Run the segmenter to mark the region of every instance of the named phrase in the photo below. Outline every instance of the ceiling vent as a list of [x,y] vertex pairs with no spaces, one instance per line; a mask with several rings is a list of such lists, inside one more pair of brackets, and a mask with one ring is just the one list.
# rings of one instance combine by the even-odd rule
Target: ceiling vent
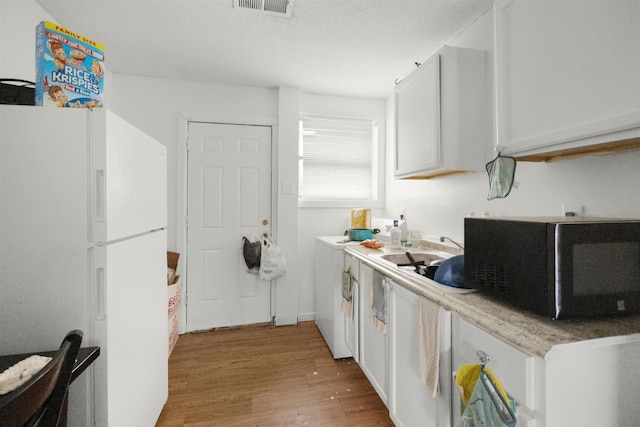
[[291,18],[292,0],[233,0],[233,7],[246,10],[253,10],[253,11],[265,14],[274,15]]

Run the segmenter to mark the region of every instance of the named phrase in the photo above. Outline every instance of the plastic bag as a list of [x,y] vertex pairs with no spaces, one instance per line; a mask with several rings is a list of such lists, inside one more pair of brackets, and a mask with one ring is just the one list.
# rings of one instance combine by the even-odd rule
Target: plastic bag
[[286,274],[286,260],[284,255],[276,244],[270,238],[263,238],[262,240],[261,259],[259,271],[259,275],[262,280],[271,280]]
[[246,237],[243,237],[243,254],[249,273],[255,274],[259,274],[259,270],[261,262],[261,248],[262,244],[261,239],[255,236],[253,242]]

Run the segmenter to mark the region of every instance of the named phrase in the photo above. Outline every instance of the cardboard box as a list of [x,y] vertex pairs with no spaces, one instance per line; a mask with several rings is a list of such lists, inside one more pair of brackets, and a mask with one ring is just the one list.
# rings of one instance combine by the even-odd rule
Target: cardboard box
[[176,274],[180,254],[175,252],[171,252],[167,251],[167,263],[168,273],[167,284],[170,285],[174,284],[176,281],[176,277],[175,272]]
[[104,53],[105,49],[103,45],[48,21],[43,21],[36,28],[36,72],[35,105],[69,108],[91,108],[102,107],[102,96],[104,89]]
[[177,313],[181,303],[181,281],[180,276],[175,276],[175,283],[168,286],[168,315],[169,317]]
[[179,336],[178,331],[178,322],[177,315],[176,314],[169,316],[168,323],[168,355],[170,356],[177,342]]
[[171,252],[167,251],[167,285],[168,307],[168,335],[169,355],[170,355],[177,342],[179,334],[179,327],[178,316],[181,303],[182,284],[181,277],[175,274],[177,269],[180,254],[175,252]]

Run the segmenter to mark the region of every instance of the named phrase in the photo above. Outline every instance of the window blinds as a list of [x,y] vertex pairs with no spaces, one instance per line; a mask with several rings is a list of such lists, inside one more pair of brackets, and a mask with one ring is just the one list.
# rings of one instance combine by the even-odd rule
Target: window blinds
[[351,200],[356,201],[375,199],[374,170],[375,161],[374,154],[377,141],[376,122],[372,120],[338,118],[314,116],[303,116],[300,121],[299,200],[318,201],[328,200],[345,201]]

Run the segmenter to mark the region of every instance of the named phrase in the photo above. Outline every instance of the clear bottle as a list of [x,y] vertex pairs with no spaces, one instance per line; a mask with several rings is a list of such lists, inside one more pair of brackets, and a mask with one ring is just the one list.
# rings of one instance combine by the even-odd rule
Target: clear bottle
[[390,232],[390,245],[391,249],[399,249],[401,248],[401,244],[400,240],[401,236],[401,232],[399,228],[398,227],[398,220],[394,220],[394,225]]

